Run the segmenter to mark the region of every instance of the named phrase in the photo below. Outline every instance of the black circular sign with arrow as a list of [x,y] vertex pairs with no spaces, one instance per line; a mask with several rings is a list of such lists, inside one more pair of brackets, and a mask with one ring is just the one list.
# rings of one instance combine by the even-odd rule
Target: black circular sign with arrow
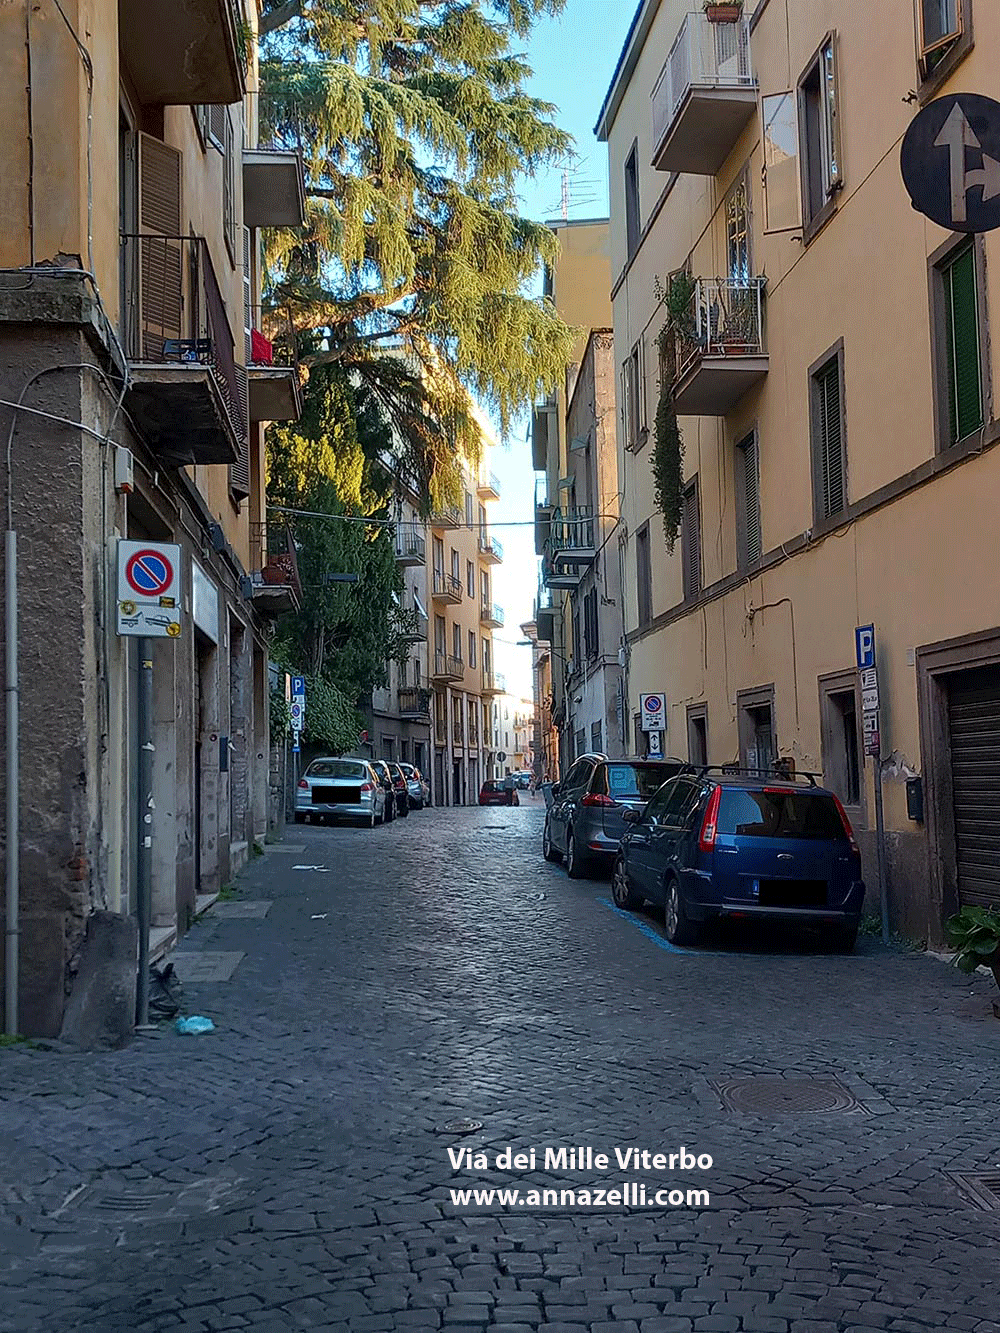
[[903,141],[901,153],[901,174],[915,209],[949,230],[977,233],[1000,229],[1000,102],[976,94],[953,94],[934,100],[914,119]]

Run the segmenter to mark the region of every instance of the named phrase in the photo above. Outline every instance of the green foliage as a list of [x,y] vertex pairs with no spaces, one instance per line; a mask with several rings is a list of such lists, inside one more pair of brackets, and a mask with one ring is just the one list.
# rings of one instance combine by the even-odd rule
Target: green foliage
[[557,241],[548,227],[519,217],[516,194],[523,178],[566,156],[571,140],[551,121],[555,108],[526,94],[529,67],[511,46],[525,37],[540,15],[560,13],[565,0],[479,0],[442,4],[437,0],[317,0],[299,4],[268,0],[261,19],[261,137],[301,150],[306,164],[309,219],[307,232],[271,232],[268,243],[270,330],[280,340],[286,315],[297,332],[318,332],[321,340],[306,356],[309,364],[337,361],[379,385],[384,406],[395,401],[391,386],[381,383],[387,360],[405,364],[424,384],[424,412],[442,428],[424,453],[423,471],[445,471],[441,445],[454,455],[477,439],[461,407],[468,392],[496,412],[505,430],[516,413],[559,383],[571,355],[576,333],[561,320],[550,301],[528,293],[540,263],[554,259]]
[[337,755],[347,752],[356,746],[363,725],[361,715],[344,693],[335,683],[316,674],[306,676],[306,712],[303,736],[310,744],[318,744],[332,754]]
[[654,291],[658,302],[664,306],[666,318],[656,339],[659,356],[659,386],[651,462],[657,506],[662,516],[666,544],[669,552],[673,553],[682,520],[684,472],[684,443],[673,401],[673,393],[677,343],[687,332],[690,326],[694,281],[686,272],[682,271],[670,279],[666,288],[656,281]]
[[945,934],[949,945],[956,950],[955,964],[964,974],[971,974],[981,965],[993,966],[1000,947],[1000,915],[991,909],[979,907],[965,907],[945,922]]

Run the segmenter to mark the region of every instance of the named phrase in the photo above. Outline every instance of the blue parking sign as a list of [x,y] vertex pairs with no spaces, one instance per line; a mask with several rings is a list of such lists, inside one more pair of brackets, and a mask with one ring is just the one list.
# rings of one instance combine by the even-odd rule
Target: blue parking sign
[[856,628],[856,659],[858,669],[862,671],[871,669],[876,666],[876,649],[875,628],[873,624]]
[[292,679],[291,692],[293,696],[305,696],[305,679],[301,676],[294,676]]

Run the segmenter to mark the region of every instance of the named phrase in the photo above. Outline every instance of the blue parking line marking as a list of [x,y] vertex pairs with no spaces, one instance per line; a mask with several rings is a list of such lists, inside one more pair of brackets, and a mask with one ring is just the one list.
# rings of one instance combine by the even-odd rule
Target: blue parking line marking
[[600,897],[596,900],[608,907],[617,915],[628,922],[639,930],[657,946],[667,952],[675,955],[688,957],[692,956],[692,951],[675,946],[657,932],[649,923],[638,918],[634,913],[618,908],[610,898]]

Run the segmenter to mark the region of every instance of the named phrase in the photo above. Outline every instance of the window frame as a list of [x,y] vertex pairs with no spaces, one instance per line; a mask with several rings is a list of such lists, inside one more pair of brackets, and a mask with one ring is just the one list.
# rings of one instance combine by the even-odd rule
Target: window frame
[[[650,526],[648,521],[636,531],[636,575],[637,623],[639,628],[646,628],[652,623],[653,615],[652,586],[652,572]],[[640,562],[640,549],[645,553],[645,560]]]
[[[814,527],[843,523],[850,506],[848,434],[845,375],[845,345],[842,337],[809,367],[810,423],[810,440]],[[822,426],[819,405],[819,376],[835,359],[839,372],[839,388],[843,490],[843,502],[841,508],[829,514],[825,514],[822,502],[823,491],[823,461]]]
[[[843,141],[841,127],[841,101],[837,33],[833,29],[826,34],[800,75],[796,85],[796,103],[798,126],[798,163],[801,195],[800,212],[804,245],[808,245],[830,219],[838,207],[838,196],[844,185]],[[815,73],[818,77],[820,107],[819,126],[820,136],[818,169],[824,174],[820,184],[823,201],[814,212],[812,207],[811,174],[813,167],[807,110],[806,85]],[[823,65],[825,53],[829,47],[833,70],[833,126],[828,123],[829,101],[824,95]],[[825,179],[831,160],[835,164],[829,180]]]
[[[685,483],[682,493],[682,517],[680,539],[681,545],[682,589],[684,602],[693,601],[701,595],[704,585],[701,511],[699,478],[697,474]],[[692,534],[687,520],[689,503],[692,498],[697,516],[696,533]],[[689,573],[689,566],[693,557],[696,561],[696,579],[692,584]]]
[[[936,94],[943,83],[949,79],[958,65],[970,53],[974,46],[972,0],[956,0],[956,8],[958,27],[957,33],[929,44],[924,41],[924,13],[923,0],[914,0],[914,24],[915,56],[920,86],[918,95],[920,103],[924,104]],[[940,59],[930,64],[931,57],[940,52]]]
[[[733,451],[734,481],[736,508],[736,529],[737,571],[743,573],[758,568],[762,561],[764,550],[763,546],[760,481],[759,432],[756,425],[735,443]],[[745,458],[747,447],[752,442],[756,468],[756,518],[758,553],[756,559],[750,560],[749,543],[750,525],[745,480],[747,467],[740,460],[741,452]]]
[[[776,234],[801,231],[803,223],[802,213],[801,174],[801,148],[798,109],[797,90],[789,87],[761,97],[761,139],[764,157],[762,172],[764,212],[764,234]],[[795,131],[794,173],[795,188],[791,191],[794,198],[796,214],[791,222],[780,222],[772,218],[771,195],[768,182],[768,154],[771,137],[767,127],[774,122],[775,117],[768,118],[768,106],[778,102],[791,103],[791,128]]]
[[638,146],[638,140],[634,138],[623,163],[623,183],[625,218],[625,232],[627,261],[631,261],[639,248],[642,234]]
[[[842,801],[854,827],[867,828],[867,810],[865,773],[866,763],[858,673],[855,669],[819,676],[820,730],[821,752],[825,784],[835,791]],[[858,761],[858,798],[856,802],[848,799],[845,773],[846,757],[842,760],[837,751],[838,743],[834,734],[836,719],[833,712],[837,707],[833,700],[848,694],[854,694],[857,757]]]
[[[984,237],[955,232],[928,259],[929,294],[931,313],[932,375],[937,451],[941,453],[958,446],[984,428],[993,416],[989,314]],[[950,411],[951,389],[948,364],[945,272],[965,248],[971,248],[974,256],[977,304],[977,321],[980,380],[981,424],[959,440],[951,440]]]
[[[723,204],[723,217],[725,230],[727,275],[730,281],[749,284],[753,276],[753,206],[750,167],[749,161],[738,174],[726,194]],[[744,204],[744,230],[742,234],[742,242],[746,255],[746,275],[734,275],[733,270],[733,241],[739,239],[739,233],[734,232],[732,225],[735,209],[742,193]]]
[[701,765],[702,760],[695,760],[693,753],[693,741],[696,723],[704,722],[704,746],[705,752],[704,765],[708,764],[710,751],[709,744],[708,707],[707,703],[688,705],[686,717],[687,724],[688,756],[690,763]]

